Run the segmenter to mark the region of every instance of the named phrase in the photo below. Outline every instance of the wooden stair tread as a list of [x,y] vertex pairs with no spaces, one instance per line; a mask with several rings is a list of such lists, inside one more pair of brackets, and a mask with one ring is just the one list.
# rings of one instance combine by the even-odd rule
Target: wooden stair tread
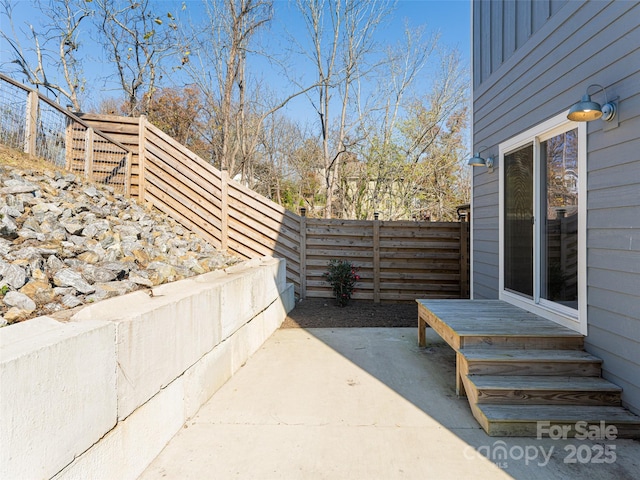
[[594,377],[574,376],[570,377],[564,376],[538,376],[490,375],[468,375],[469,379],[477,389],[508,390],[544,390],[567,391],[622,392],[620,387],[600,377]]
[[467,360],[474,361],[508,362],[515,361],[540,362],[547,362],[551,361],[560,363],[565,362],[571,362],[584,361],[602,363],[602,360],[582,350],[562,350],[540,349],[512,349],[464,348],[459,351]]
[[620,406],[593,406],[571,405],[509,405],[479,404],[474,407],[479,409],[490,422],[528,422],[547,421],[554,423],[585,421],[591,423],[603,421],[610,423],[640,425],[640,417]]
[[477,318],[470,318],[468,325],[450,325],[459,336],[466,336],[470,337],[483,336],[506,336],[552,338],[565,338],[584,337],[582,335],[559,326],[548,325],[542,326],[538,324],[540,320],[535,320],[527,322],[510,319],[495,319],[483,321],[483,319]]
[[538,337],[584,337],[581,334],[537,315],[503,301],[497,300],[430,300],[416,300],[419,304],[426,308],[460,336],[515,336]]

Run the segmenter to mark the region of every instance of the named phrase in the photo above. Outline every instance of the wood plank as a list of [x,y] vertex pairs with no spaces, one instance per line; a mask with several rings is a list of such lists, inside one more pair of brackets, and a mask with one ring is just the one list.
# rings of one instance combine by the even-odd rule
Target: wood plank
[[285,208],[266,198],[250,190],[237,182],[230,180],[229,183],[229,194],[232,199],[248,205],[252,205],[256,210],[263,211],[265,206],[267,209],[279,214],[284,218],[287,217],[287,213],[291,214],[289,217],[292,221],[297,215],[289,213]]
[[[344,235],[339,238],[334,238],[330,240],[331,246],[346,247],[351,247],[360,248],[365,247],[373,251],[373,241],[372,237],[366,237],[344,236]],[[329,241],[326,237],[313,237],[307,236],[307,247],[320,246],[326,246]]]
[[138,194],[140,202],[144,203],[146,200],[145,195],[146,197],[146,153],[145,149],[146,141],[146,116],[141,116],[139,120],[139,142],[140,142],[138,155],[139,171],[139,185]]
[[227,170],[221,172],[220,202],[221,216],[221,248],[226,251],[228,246],[229,236],[229,195],[228,191],[229,181],[229,175]]
[[380,221],[376,219],[373,222],[373,299],[374,303],[380,303]]
[[[219,230],[220,218],[220,211],[212,204],[193,192],[185,185],[180,185],[176,186],[175,182],[172,182],[170,177],[166,176],[160,171],[153,169],[147,169],[147,190],[153,186],[160,189],[164,194],[165,199],[171,198],[175,202],[174,207],[179,211],[182,209],[190,210],[190,212],[183,212],[183,215],[188,216],[195,214],[199,216],[212,227]],[[179,203],[183,207],[178,207]],[[193,221],[196,221],[194,217]]]
[[180,212],[171,208],[170,205],[161,198],[156,198],[156,194],[161,197],[162,193],[154,188],[149,190],[149,196],[148,201],[151,203],[162,212],[168,215],[188,229],[199,235],[216,248],[219,248],[220,243],[218,238],[208,230],[203,229],[197,224],[193,222],[187,217],[183,216]]
[[231,216],[228,222],[228,234],[229,238],[235,238],[238,240],[242,237],[252,239],[258,241],[271,248],[276,245],[280,245],[286,248],[290,251],[292,256],[298,257],[299,242],[291,240],[274,232],[258,228],[254,228],[250,225],[235,221]]
[[[458,270],[452,265],[459,261],[459,246],[460,224],[455,222],[378,221],[380,241],[374,249],[373,222],[360,220],[305,219],[309,230],[305,267],[309,281],[315,281],[330,258],[350,258],[362,268],[363,277],[368,277],[367,290],[377,282],[380,300],[395,295],[403,301],[415,296],[451,298],[450,285],[457,281]],[[187,210],[202,214],[202,206],[211,203],[221,210],[223,194],[216,188],[221,180],[221,172],[151,124],[117,116],[88,116],[93,125],[103,127],[104,131],[119,136],[134,152],[131,168],[130,190],[133,195],[144,195],[145,177],[153,178],[153,203],[168,202],[166,210],[175,213],[183,223],[189,218],[192,225],[207,225]],[[288,257],[295,270],[300,267],[300,217],[232,180],[229,184],[229,214],[223,215],[205,206],[204,211],[214,215],[221,224],[229,220],[238,236],[234,247],[248,255],[266,250],[255,243],[256,237],[270,249]],[[72,128],[69,136],[83,136],[80,128]],[[81,162],[84,154],[80,147],[73,151]],[[107,162],[95,170],[108,170]],[[295,261],[290,258],[298,251]]]
[[418,300],[423,306],[448,324],[461,335],[470,336],[504,335],[517,336],[556,336],[583,337],[579,333],[538,316],[534,314],[499,300],[461,300],[452,302],[446,301],[430,300],[426,301]]
[[492,349],[494,350],[466,348],[460,351],[468,361],[478,361],[509,362],[513,361],[534,362],[545,362],[552,361],[557,363],[566,362],[587,361],[600,363],[601,359],[585,351],[565,350],[533,350],[511,349]]
[[221,181],[217,176],[207,175],[207,170],[198,168],[193,165],[189,166],[184,164],[182,160],[173,156],[168,155],[161,148],[149,142],[145,147],[145,151],[156,168],[164,170],[172,176],[182,183],[188,184],[194,191],[198,191],[204,198],[210,197],[210,201],[214,201],[219,209],[220,199]]
[[462,348],[460,352],[461,356],[468,365],[467,370],[469,374],[498,375],[535,375],[600,376],[602,360],[584,351],[578,350],[550,350],[512,349]]
[[[187,220],[191,226],[186,228],[192,229],[197,226],[198,231],[202,231],[207,232],[207,236],[219,237],[219,230],[216,226],[217,223],[215,217],[209,215],[205,212],[190,208],[185,208],[184,205],[174,198],[165,193],[163,189],[158,187],[155,183],[148,183],[147,191],[151,194],[150,199],[146,200],[153,204],[157,208],[162,211],[171,212],[170,216],[184,224]],[[174,218],[174,214],[179,216]],[[164,206],[168,207],[163,210]]]
[[417,300],[418,304],[418,308],[419,318],[423,319],[444,341],[456,351],[460,349],[460,338],[452,328],[444,322],[441,319],[425,306],[424,300]]
[[405,270],[401,272],[393,272],[394,274],[403,275],[407,275],[409,278],[419,274],[420,271],[429,271],[444,270],[459,271],[459,262],[453,262],[444,263],[440,262],[419,262],[415,261],[399,262],[398,261],[392,262],[387,262],[381,261],[380,264],[381,269],[388,271],[395,270]]
[[229,206],[236,210],[244,213],[249,216],[258,215],[272,220],[292,230],[296,231],[299,223],[298,216],[290,212],[282,211],[279,209],[270,208],[268,204],[265,209],[260,202],[253,201],[252,197],[244,195],[238,197],[234,195],[231,186],[234,182],[229,180]]
[[152,178],[157,182],[162,182],[166,185],[171,187],[173,191],[193,204],[200,205],[206,210],[214,214],[217,218],[221,218],[221,205],[210,193],[203,189],[198,185],[191,182],[187,179],[178,175],[178,177],[172,176],[175,172],[169,169],[158,168],[153,155],[149,155],[146,160],[147,164],[146,172],[147,182]]
[[208,162],[201,158],[196,154],[156,127],[152,124],[148,124],[147,127],[149,143],[160,145],[167,151],[171,152],[175,156],[179,155],[188,158],[192,164],[206,171],[208,176],[220,179],[221,177],[221,172]]
[[434,273],[430,272],[422,273],[407,271],[409,272],[389,272],[385,269],[378,272],[378,276],[385,282],[391,282],[395,280],[405,280],[409,282],[421,283],[438,282],[454,282],[459,289],[459,284],[460,276],[458,272]]
[[474,407],[474,416],[483,418],[478,420],[490,436],[527,436],[536,437],[538,433],[538,422],[543,421],[555,426],[568,426],[567,433],[569,438],[574,437],[576,433],[576,422],[588,422],[583,428],[588,429],[590,424],[601,428],[602,423],[615,426],[617,431],[617,438],[640,438],[640,418],[621,407],[613,406],[537,405],[498,405],[485,404]]
[[271,238],[286,238],[297,244],[299,241],[299,227],[294,229],[289,228],[281,223],[276,222],[271,218],[258,212],[252,212],[249,214],[235,208],[235,205],[227,209],[229,218],[233,218],[237,222],[245,225],[255,230],[263,232],[268,231]]
[[299,262],[300,278],[300,298],[302,299],[306,298],[307,280],[307,256],[306,252],[307,240],[307,231],[306,218],[305,214],[300,216],[299,235],[299,254],[300,258]]
[[469,298],[469,274],[470,262],[469,253],[470,247],[469,243],[470,239],[469,234],[469,223],[465,221],[460,223],[460,240],[459,244],[460,254],[460,272],[461,276],[459,284],[460,284],[460,298]]
[[488,375],[471,375],[470,379],[478,389],[507,390],[547,390],[586,391],[621,392],[621,388],[614,384],[600,377],[549,376],[509,375],[510,376]]
[[396,240],[381,240],[380,244],[381,248],[392,248],[396,249],[401,248],[414,248],[422,250],[429,249],[452,250],[459,251],[459,240],[453,241],[426,241],[428,240],[420,241]]

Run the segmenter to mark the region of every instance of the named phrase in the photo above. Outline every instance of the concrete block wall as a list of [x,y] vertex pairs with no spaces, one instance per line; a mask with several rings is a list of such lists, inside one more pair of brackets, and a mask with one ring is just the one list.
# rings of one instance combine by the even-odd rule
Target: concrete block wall
[[286,283],[285,261],[265,257],[217,272],[153,288],[152,294],[140,291],[94,304],[81,310],[66,323],[43,317],[0,329],[0,479],[54,478],[59,479],[87,479],[136,478],[189,418],[230,378],[280,325],[294,305],[293,285]]

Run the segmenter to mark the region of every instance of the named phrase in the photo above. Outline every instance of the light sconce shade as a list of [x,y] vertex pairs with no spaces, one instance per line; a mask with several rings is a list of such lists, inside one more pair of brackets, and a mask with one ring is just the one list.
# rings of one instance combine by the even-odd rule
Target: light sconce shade
[[[608,102],[606,91],[601,85],[593,84],[588,87],[586,92],[581,101],[573,105],[569,111],[567,118],[572,121],[585,122],[596,120],[600,118],[606,121],[612,121],[616,114],[616,104],[613,102]],[[591,96],[588,92],[591,87],[599,87],[605,94],[605,103],[601,108],[600,104],[591,100]]]
[[479,152],[476,152],[472,158],[468,161],[468,165],[471,166],[486,166],[486,160],[482,157],[481,157]]
[[493,157],[489,157],[486,159],[480,156],[480,150],[473,155],[468,162],[468,165],[474,167],[485,166],[488,168],[488,172],[491,173],[493,172]]

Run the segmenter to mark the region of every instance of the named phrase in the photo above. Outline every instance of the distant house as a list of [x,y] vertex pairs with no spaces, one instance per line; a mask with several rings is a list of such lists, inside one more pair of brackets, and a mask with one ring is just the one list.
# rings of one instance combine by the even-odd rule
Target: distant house
[[[494,170],[473,166],[472,195],[472,299],[500,299],[585,334],[585,349],[603,359],[603,376],[623,388],[623,405],[640,414],[640,1],[582,1],[540,0],[496,1],[474,0],[473,5],[473,147],[484,158],[494,157]],[[568,110],[587,93],[601,106],[613,99],[618,109],[613,120],[569,121]]]

